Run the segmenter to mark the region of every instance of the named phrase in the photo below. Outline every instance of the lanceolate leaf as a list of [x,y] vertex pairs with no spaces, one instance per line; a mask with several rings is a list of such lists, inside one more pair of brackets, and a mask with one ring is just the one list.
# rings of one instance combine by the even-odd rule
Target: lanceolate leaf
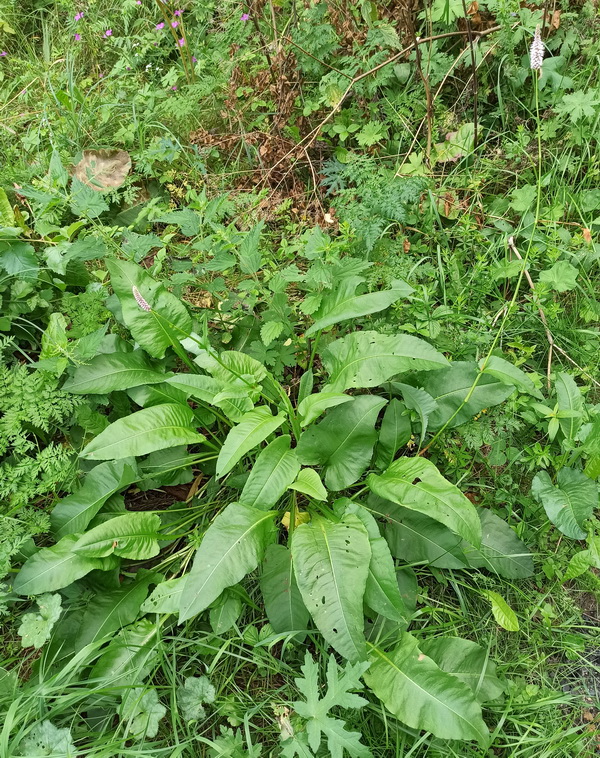
[[375,464],[379,469],[385,469],[392,462],[397,451],[409,441],[411,436],[411,424],[404,404],[393,397],[386,409],[382,422],[378,440]]
[[352,401],[352,396],[341,393],[325,392],[321,392],[308,396],[299,403],[298,408],[298,415],[301,422],[301,426],[307,426],[311,423],[329,408]]
[[424,390],[420,388],[416,388],[406,384],[394,382],[393,386],[395,390],[399,390],[402,394],[405,404],[408,408],[417,412],[419,416],[421,424],[419,445],[422,445],[427,429],[429,417],[437,408],[437,404],[433,398]]
[[259,455],[256,460],[240,496],[240,502],[263,510],[267,510],[276,504],[301,469],[295,451],[290,449],[291,439],[289,435],[282,435],[269,444]]
[[480,707],[471,689],[461,681],[440,669],[434,661],[419,650],[417,640],[405,631],[398,646],[388,653],[373,647],[370,667],[364,678],[373,691],[396,717],[413,729],[425,730],[442,739],[476,740],[481,744],[487,744],[488,730],[483,720]]
[[225,589],[221,595],[211,606],[209,616],[210,625],[214,633],[219,635],[225,633],[231,629],[238,619],[242,610],[242,600],[240,595],[229,589]]
[[381,476],[371,474],[367,480],[368,487],[377,495],[404,507],[424,514],[440,522],[478,548],[481,541],[481,525],[475,508],[462,492],[441,475],[434,464],[422,457],[397,459]]
[[407,297],[414,289],[404,282],[400,281],[395,282],[392,289],[355,296],[357,286],[365,280],[357,276],[344,279],[335,292],[326,297],[320,309],[315,315],[316,321],[306,332],[306,336],[310,336],[320,330],[332,325],[348,319],[357,318],[383,310],[398,300]]
[[144,384],[154,384],[164,381],[167,375],[154,369],[143,351],[138,350],[130,353],[119,352],[110,354],[101,354],[92,359],[88,364],[77,368],[71,378],[65,382],[63,389],[76,394],[105,394],[113,391],[124,390]]
[[114,422],[87,445],[80,455],[91,460],[109,460],[144,455],[154,451],[187,444],[196,444],[205,440],[205,436],[193,430],[194,415],[192,409],[185,405],[168,403],[143,409]]
[[348,388],[363,388],[377,386],[387,381],[397,374],[408,371],[427,371],[447,366],[448,362],[444,356],[424,341],[408,335],[384,335],[374,331],[364,331],[352,333],[331,343],[321,354],[323,364],[330,377],[327,391],[341,392]]
[[366,528],[355,515],[347,515],[338,524],[316,516],[311,522],[298,526],[293,533],[292,544],[292,555],[296,577],[303,600],[319,630],[326,640],[339,653],[350,660],[361,660],[365,658],[366,652],[363,630],[363,599],[368,575],[371,552]]
[[119,461],[112,461],[99,464],[87,474],[82,485],[78,491],[60,501],[54,508],[50,517],[52,530],[57,539],[70,534],[83,532],[89,523],[109,497],[127,487],[139,478],[134,459],[124,459]]
[[574,440],[576,435],[582,424],[583,406],[583,400],[581,392],[574,379],[568,374],[561,372],[557,376],[555,385],[559,411],[569,412],[569,417],[559,418],[560,427],[563,433],[568,440]]
[[380,410],[386,403],[385,399],[370,395],[362,395],[328,413],[324,420],[306,430],[301,436],[297,449],[298,456],[302,464],[326,464],[325,481],[328,488],[332,490],[344,489],[357,481],[369,465],[377,435],[375,428],[375,423]]
[[275,513],[263,511],[234,502],[218,515],[205,534],[182,592],[179,621],[182,622],[198,614],[210,605],[221,593],[225,588],[236,584],[257,567],[264,555],[267,546],[274,540],[275,530],[273,522]]
[[184,585],[187,580],[187,576],[182,576],[165,581],[160,583],[143,603],[140,610],[144,613],[155,613],[159,614],[168,613],[178,613],[181,599],[181,595]]
[[555,487],[546,471],[539,472],[534,478],[532,484],[532,494],[538,502],[542,504],[550,521],[565,535],[574,539],[584,539],[586,535],[584,528],[585,521],[592,516],[594,510],[598,504],[598,488],[596,483],[579,470],[567,468],[563,468],[558,473]]
[[[268,618],[271,625],[276,633],[289,632],[306,629],[310,616],[299,591],[294,573],[291,553],[284,545],[270,544],[265,554],[260,581],[260,586]],[[296,639],[301,639],[299,634]]]
[[128,513],[110,519],[93,528],[80,537],[73,546],[73,550],[76,554],[94,558],[101,558],[114,554],[121,557],[136,560],[150,559],[159,553],[159,547],[157,538],[161,523],[160,518],[157,514],[142,511]]
[[[114,258],[106,259],[106,265],[111,277],[111,285],[120,302],[123,321],[139,344],[154,358],[163,358],[166,350],[175,341],[179,341],[187,337],[192,330],[192,320],[183,303],[167,290],[162,283],[157,282],[141,267],[133,263]],[[150,306],[151,310],[147,311],[141,307],[134,294],[134,287],[144,301]]]
[[148,674],[157,651],[159,626],[152,621],[144,619],[132,626],[122,629],[109,644],[90,672],[90,680],[104,680],[107,685],[116,690],[121,687],[129,687],[143,680]]
[[505,384],[516,387],[521,391],[543,400],[543,395],[535,386],[530,377],[518,367],[506,360],[497,356],[492,355],[488,359],[482,358],[479,362],[479,366],[485,374],[488,374],[498,379]]
[[245,414],[238,425],[232,428],[227,436],[219,454],[216,469],[217,477],[221,477],[228,473],[243,456],[263,441],[285,421],[285,415],[281,413],[274,417],[267,406],[261,406]]
[[496,621],[500,626],[508,631],[519,631],[519,623],[516,615],[503,597],[499,593],[489,590],[481,590],[481,594],[490,602],[493,615]]
[[482,542],[479,550],[465,543],[461,545],[470,566],[474,568],[485,568],[492,572],[509,579],[519,579],[529,577],[534,573],[533,558],[531,553],[507,523],[487,509],[480,509],[479,513],[482,529]]

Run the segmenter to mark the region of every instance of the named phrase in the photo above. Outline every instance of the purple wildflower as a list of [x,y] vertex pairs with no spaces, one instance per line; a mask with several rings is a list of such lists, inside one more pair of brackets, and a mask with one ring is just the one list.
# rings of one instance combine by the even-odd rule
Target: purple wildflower
[[142,0],[136,0],[136,4],[138,5],[142,5]]
[[108,29],[104,32],[103,37],[103,38],[107,38],[111,36],[112,36],[112,29]]
[[155,30],[160,30],[164,28],[165,24],[164,22],[160,22],[155,26]]
[[241,20],[245,22],[246,21],[248,21],[250,17],[248,13],[243,13],[241,17]]
[[81,35],[79,33],[75,33],[74,36],[75,41],[80,41],[81,39]]
[[197,58],[194,56],[192,56],[192,61],[193,63],[197,63]]
[[178,40],[178,44],[180,48],[184,47],[185,45],[185,38],[182,38]]
[[171,27],[175,29],[176,28],[178,27],[179,23],[178,21],[172,21],[171,23]]
[[174,13],[175,16],[181,16],[183,12],[181,9],[177,9],[179,10],[175,10]]
[[149,312],[151,311],[151,306],[143,297],[135,285],[132,288],[132,293],[137,303],[142,310]]
[[84,13],[82,12],[78,12],[74,17],[74,19],[76,22],[81,20],[84,16]]
[[3,52],[0,52],[0,57],[5,57],[9,54],[5,51],[1,51]]
[[178,89],[176,85],[175,85],[170,88],[174,91],[178,91],[176,90]]

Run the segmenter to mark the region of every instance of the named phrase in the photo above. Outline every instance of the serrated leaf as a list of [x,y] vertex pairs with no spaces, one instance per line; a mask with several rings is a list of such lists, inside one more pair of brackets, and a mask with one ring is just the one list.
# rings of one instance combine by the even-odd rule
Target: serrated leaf
[[219,453],[216,466],[216,472],[218,479],[230,471],[241,458],[263,441],[285,421],[285,415],[281,412],[275,417],[267,406],[261,406],[247,413],[241,418],[240,423],[231,429],[227,436]]
[[505,359],[492,355],[488,359],[482,358],[479,362],[479,368],[483,370],[484,374],[490,374],[505,384],[516,387],[521,391],[543,400],[543,395],[535,386],[533,382],[526,373],[516,366]]
[[126,733],[142,738],[153,738],[157,736],[160,720],[166,715],[166,708],[159,701],[157,693],[154,688],[144,686],[125,689],[124,692],[120,714],[122,721],[126,723]]
[[397,451],[410,440],[412,430],[410,420],[406,412],[406,405],[392,397],[384,414],[379,434],[374,464],[380,469],[384,469],[391,464]]
[[159,552],[157,537],[161,524],[160,517],[156,514],[145,512],[131,512],[124,515],[111,518],[88,531],[77,540],[72,548],[77,555],[92,558],[102,558],[113,554],[125,558],[133,560],[144,560],[156,556]]
[[267,547],[274,539],[275,531],[273,522],[275,513],[262,511],[239,503],[233,503],[226,507],[215,519],[208,529],[196,554],[192,568],[188,576],[182,592],[179,619],[180,623],[198,614],[210,605],[221,593],[225,588],[238,583],[261,562]]
[[327,491],[323,485],[319,474],[314,470],[310,468],[305,468],[301,470],[293,483],[289,485],[289,488],[302,493],[313,499],[321,501],[326,501],[328,496]]
[[439,668],[436,663],[419,650],[417,640],[405,631],[397,648],[388,653],[373,647],[370,667],[364,678],[375,694],[396,717],[411,728],[428,731],[442,739],[476,740],[482,745],[488,742],[488,730],[482,718],[481,709],[473,693],[466,684]]
[[329,384],[326,391],[341,392],[349,388],[365,388],[381,385],[397,374],[407,371],[427,371],[441,368],[448,365],[446,358],[425,341],[406,335],[384,335],[374,331],[364,331],[350,334],[329,344],[321,354],[321,360],[329,376]]
[[21,639],[21,646],[25,648],[29,647],[33,647],[37,649],[41,648],[50,637],[54,626],[61,614],[62,597],[58,594],[43,594],[38,597],[37,601],[38,609],[38,613],[27,613],[22,616],[21,623],[17,631]]
[[289,435],[282,435],[269,444],[258,456],[251,470],[240,496],[240,502],[263,510],[267,510],[276,504],[301,469],[295,451],[290,449],[291,439]]
[[351,401],[352,397],[343,393],[323,392],[310,394],[300,401],[297,409],[300,422],[302,427],[308,426],[317,418],[328,409]]
[[270,345],[274,340],[280,336],[285,327],[283,323],[279,321],[268,321],[263,324],[260,332],[263,343],[266,346]]
[[89,443],[79,455],[83,458],[94,460],[112,460],[145,455],[152,452],[180,445],[195,444],[202,442],[207,438],[193,430],[194,417],[193,410],[186,405],[169,403],[145,408],[115,421]]
[[493,615],[496,621],[500,626],[508,631],[519,631],[520,627],[517,617],[504,598],[500,594],[490,590],[480,590],[481,594],[490,602]]
[[44,756],[66,758],[76,758],[78,752],[74,745],[70,730],[66,728],[56,728],[49,719],[35,724],[24,739],[19,743],[19,752],[28,758],[40,758]]
[[259,248],[260,244],[260,237],[265,224],[261,219],[253,229],[247,232],[240,246],[239,250],[240,268],[242,272],[250,274],[258,272],[262,265],[262,259]]
[[71,212],[76,216],[94,219],[98,217],[103,213],[109,210],[109,206],[105,201],[101,194],[74,177],[71,184],[70,207]]
[[164,381],[169,376],[154,369],[147,357],[142,351],[138,350],[130,353],[123,353],[101,354],[92,359],[88,364],[77,368],[72,377],[65,382],[63,389],[75,394],[105,394],[115,391],[124,390],[144,384],[156,384]]
[[549,269],[540,272],[539,281],[547,284],[553,290],[561,293],[574,290],[577,286],[578,269],[567,261],[562,260],[557,262]]
[[556,487],[552,482],[546,471],[540,471],[533,479],[531,492],[534,498],[542,504],[550,521],[565,535],[574,539],[584,539],[586,535],[584,527],[585,521],[592,516],[594,509],[598,504],[598,488],[596,483],[579,470],[567,468],[563,468],[558,472]]
[[434,464],[425,458],[401,458],[393,462],[389,468],[381,475],[370,474],[367,480],[367,486],[378,496],[409,509],[417,511],[440,522],[475,546],[479,546],[481,542],[481,525],[475,508],[461,491],[442,476]]
[[[310,615],[303,601],[295,579],[291,553],[284,545],[272,544],[267,547],[263,562],[260,582],[260,586],[269,622],[276,633],[292,632],[305,629],[308,623]],[[295,639],[301,642],[305,635],[296,635]]]
[[199,677],[186,677],[184,684],[177,688],[177,704],[182,716],[185,721],[195,721],[205,717],[205,711],[203,704],[209,704],[214,702],[216,695],[215,688],[206,676]]
[[347,515],[337,524],[316,516],[311,522],[299,525],[294,531],[291,548],[296,579],[304,602],[320,632],[328,643],[340,654],[352,661],[365,659],[366,653],[363,626],[363,600],[367,579],[371,552],[367,532],[361,521],[355,515]]
[[34,281],[38,278],[39,264],[33,246],[28,243],[20,241],[0,241],[0,267],[11,277],[13,276],[24,281]]

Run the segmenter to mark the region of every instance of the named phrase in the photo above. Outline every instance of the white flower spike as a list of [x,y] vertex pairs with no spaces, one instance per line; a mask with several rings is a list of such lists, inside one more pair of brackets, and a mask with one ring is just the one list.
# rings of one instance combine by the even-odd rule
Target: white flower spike
[[136,286],[132,286],[132,292],[135,299],[137,303],[141,309],[148,312],[151,311],[151,306],[143,297]]
[[544,48],[544,44],[541,38],[541,29],[539,25],[536,28],[533,41],[530,50],[530,65],[532,70],[541,70],[543,62],[545,49]]

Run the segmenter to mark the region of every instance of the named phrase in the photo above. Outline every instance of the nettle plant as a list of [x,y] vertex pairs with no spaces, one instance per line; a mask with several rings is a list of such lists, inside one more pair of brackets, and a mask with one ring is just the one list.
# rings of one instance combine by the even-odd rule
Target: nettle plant
[[[348,661],[345,675],[357,690],[360,678],[401,722],[441,738],[489,741],[481,705],[502,695],[504,688],[485,650],[465,638],[443,637],[421,641],[408,630],[415,613],[416,580],[410,564],[428,564],[435,569],[486,570],[511,580],[532,575],[532,556],[512,529],[489,510],[478,508],[422,454],[425,435],[466,422],[483,408],[500,403],[515,391],[538,393],[529,376],[498,356],[478,364],[451,362],[426,342],[410,335],[357,331],[331,341],[319,351],[319,377],[306,370],[293,400],[260,362],[241,352],[213,350],[206,325],[196,330],[185,305],[134,262],[107,260],[113,292],[107,305],[132,336],[132,342],[107,334],[94,359],[71,370],[63,390],[80,395],[111,395],[123,414],[87,444],[79,456],[88,471],[79,490],[57,503],[50,516],[55,545],[38,549],[15,576],[13,590],[21,596],[46,596],[69,587],[66,597],[82,600],[76,587],[86,587],[84,612],[72,612],[56,627],[50,645],[57,659],[122,629],[100,656],[89,676],[117,671],[129,636],[146,646],[152,635],[154,615],[182,623],[206,613],[221,634],[236,622],[247,594],[240,584],[256,570],[273,641],[301,642],[317,630],[337,654]],[[331,699],[318,726],[307,705],[297,712],[307,720],[284,744],[284,755],[309,755],[318,750],[322,733],[337,746],[335,754],[369,755],[357,738],[325,716]],[[315,334],[345,320],[380,311],[412,290],[399,281],[393,290],[353,296],[334,295],[323,304],[308,332]],[[193,499],[162,512],[128,511],[121,494],[135,483],[143,487],[173,483],[173,474],[194,467]],[[499,594],[474,588],[490,601],[496,619],[507,628],[518,628],[515,616]],[[177,552],[177,542],[196,528],[203,534],[188,571],[197,538]],[[122,393],[141,409],[128,414]],[[337,671],[333,662],[329,685],[335,692]],[[139,563],[152,560],[150,571]],[[138,677],[149,672],[140,664]]]

